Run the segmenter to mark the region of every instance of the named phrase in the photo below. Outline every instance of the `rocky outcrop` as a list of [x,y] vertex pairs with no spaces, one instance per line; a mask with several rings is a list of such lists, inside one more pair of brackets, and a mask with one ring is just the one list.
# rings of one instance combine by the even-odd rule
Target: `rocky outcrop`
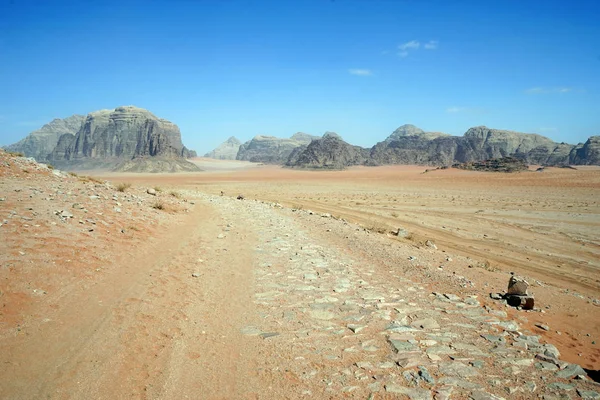
[[435,132],[426,132],[419,128],[413,125],[403,125],[397,129],[384,141],[376,144],[371,150],[369,164],[373,165],[392,164],[442,164],[451,163],[456,151],[456,145],[450,136],[446,134]]
[[26,156],[35,158],[39,163],[47,160],[48,156],[55,148],[61,136],[65,134],[76,135],[86,117],[82,115],[74,115],[64,119],[55,119],[41,128],[30,133],[27,137],[16,143],[5,147],[7,151],[22,153]]
[[410,164],[447,165],[458,163],[466,163],[512,156],[532,164],[553,165],[561,165],[568,164],[574,146],[563,143],[555,143],[550,139],[540,135],[493,129],[482,126],[471,128],[461,137],[452,136],[435,132],[426,132],[412,125],[404,125],[398,129],[384,141],[377,144],[372,148],[370,163],[374,165],[387,164]]
[[232,136],[216,148],[210,152],[205,154],[205,157],[224,160],[235,160],[238,153],[240,147],[242,143],[236,138]]
[[194,164],[184,159],[180,158],[147,157],[146,157],[138,157],[133,159],[124,161],[119,164],[112,170],[118,172],[153,173],[165,173],[188,172],[199,171],[199,168]]
[[[195,155],[182,145],[180,129],[171,122],[157,117],[147,110],[132,106],[125,106],[110,110],[101,110],[88,114],[81,126],[74,136],[62,135],[59,141],[49,157],[50,162],[62,168],[70,168],[75,167],[79,169],[98,168],[112,168],[129,160],[140,159],[145,161],[134,161],[139,166],[148,166],[153,157],[159,158],[186,161],[183,159]],[[188,168],[197,170],[196,164],[189,163]],[[163,161],[160,165],[165,165]]]
[[314,140],[309,144],[296,149],[289,157],[286,166],[297,168],[320,169],[332,169],[339,170],[354,165],[360,165],[365,163],[369,156],[369,150],[356,146],[351,145],[343,140],[339,135],[328,131],[321,139]]
[[600,136],[592,136],[584,143],[586,144],[576,146],[572,151],[569,159],[571,164],[582,165],[600,165]]
[[499,158],[481,161],[475,161],[464,163],[454,164],[453,167],[459,169],[488,172],[507,172],[507,173],[524,171],[528,171],[528,165],[521,159],[510,157]]
[[288,139],[260,135],[256,136],[251,140],[241,145],[235,159],[240,160],[273,164],[282,164],[286,162],[293,150],[301,146],[308,145],[312,139],[318,139],[318,137],[302,133],[297,133]]

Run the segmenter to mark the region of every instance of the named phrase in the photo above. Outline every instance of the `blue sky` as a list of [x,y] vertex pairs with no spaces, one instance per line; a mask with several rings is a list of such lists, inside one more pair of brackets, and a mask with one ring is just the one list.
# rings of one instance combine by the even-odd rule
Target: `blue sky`
[[336,131],[353,144],[372,146],[401,125],[409,122],[424,129],[461,135],[470,127],[478,125],[543,134],[555,140],[576,143],[600,133],[600,2],[591,1],[520,1],[346,0],[248,1],[236,0],[52,1],[0,0],[0,144],[13,143],[52,119],[122,105],[137,105],[180,125],[185,145],[204,153],[232,135],[246,141],[258,133],[286,137],[298,131],[314,134]]

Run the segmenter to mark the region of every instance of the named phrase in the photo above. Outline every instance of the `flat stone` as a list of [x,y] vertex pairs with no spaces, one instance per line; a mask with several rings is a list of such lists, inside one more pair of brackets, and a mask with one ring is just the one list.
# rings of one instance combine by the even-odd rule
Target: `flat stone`
[[438,355],[441,354],[454,354],[457,352],[448,346],[434,346],[426,349],[426,353],[429,355],[434,354]]
[[476,383],[471,382],[453,377],[443,377],[439,379],[438,380],[438,384],[455,386],[464,389],[471,390],[480,388],[480,385]]
[[600,399],[600,395],[598,392],[592,391],[588,391],[580,389],[577,389],[577,393],[582,399],[587,400],[596,400]]
[[452,392],[454,387],[450,386],[441,386],[443,387],[438,387],[435,392],[434,399],[437,400],[449,400],[451,397]]
[[353,324],[350,324],[346,326],[350,329],[353,333],[358,333],[364,329],[365,327],[365,326]]
[[417,346],[407,341],[391,339],[388,340],[396,352],[401,352],[412,351],[417,349]]
[[396,324],[392,324],[387,327],[386,328],[387,331],[394,332],[412,332],[419,331],[419,329],[414,328],[410,326],[400,325]]
[[554,345],[550,344],[544,344],[544,355],[545,355],[552,358],[557,359],[560,357],[560,353],[559,351]]
[[445,294],[447,293],[443,294],[444,297],[451,301],[460,301],[461,299],[460,297],[454,294]]
[[332,312],[325,310],[311,310],[310,313],[311,317],[320,320],[330,320],[336,317],[336,314]]
[[258,335],[264,339],[266,339],[272,337],[278,336],[281,334],[277,332],[263,332]]
[[440,326],[436,320],[432,318],[425,318],[427,319],[422,319],[413,321],[411,324],[412,327],[414,327],[422,329],[436,329],[440,328]]
[[557,372],[556,375],[557,377],[565,379],[569,379],[575,376],[580,375],[586,376],[587,374],[580,365],[574,364],[569,364],[567,367],[562,370]]
[[492,324],[497,325],[503,328],[508,331],[514,332],[519,330],[519,326],[516,322],[512,321],[506,321],[502,322],[496,322]]
[[263,332],[258,328],[253,326],[248,326],[241,329],[241,333],[244,335],[251,336],[257,336]]
[[559,369],[558,368],[555,364],[543,361],[540,361],[534,364],[534,365],[536,369],[548,371],[556,371]]
[[505,400],[503,397],[497,396],[484,391],[475,391],[470,394],[470,399],[475,400]]
[[428,390],[412,388],[408,388],[400,385],[394,384],[386,384],[385,387],[386,392],[390,393],[403,394],[407,396],[412,400],[432,400],[432,393]]
[[550,330],[549,326],[542,324],[535,324],[535,326],[545,331],[549,331]]
[[553,382],[555,383],[548,384],[546,387],[551,390],[561,390],[570,391],[574,389],[574,386],[570,384],[567,384],[559,382]]
[[449,362],[444,362],[439,364],[439,371],[444,375],[457,377],[462,378],[479,375],[479,372],[475,368],[466,365],[461,362],[453,361]]
[[370,363],[372,362],[366,362],[362,361],[364,362],[357,362],[356,365],[359,368],[367,370],[373,370],[374,368],[374,366]]
[[506,343],[506,339],[504,337],[500,336],[492,335],[488,334],[481,335],[481,337],[482,337],[490,342],[495,343],[504,344]]
[[434,379],[430,374],[428,370],[423,366],[419,366],[418,368],[419,372],[418,373],[420,378],[429,384],[433,385],[435,384],[435,380]]
[[534,383],[536,382],[527,382],[526,384],[525,382],[525,387],[532,393],[536,391],[537,387],[538,386]]

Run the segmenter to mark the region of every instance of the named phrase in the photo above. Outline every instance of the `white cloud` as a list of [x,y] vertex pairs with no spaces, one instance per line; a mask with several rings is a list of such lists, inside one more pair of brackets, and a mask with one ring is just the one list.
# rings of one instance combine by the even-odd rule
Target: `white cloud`
[[349,69],[348,72],[353,75],[364,76],[370,76],[372,75],[372,71],[367,69]]
[[449,113],[458,113],[466,110],[466,108],[465,107],[461,107],[453,106],[455,107],[450,107],[446,109],[446,112]]
[[433,50],[437,49],[439,42],[434,40],[430,40],[428,43],[424,44],[424,49],[429,50]]
[[421,47],[427,50],[434,50],[438,48],[439,42],[435,40],[431,40],[423,44],[417,40],[411,40],[411,41],[398,45],[398,49],[397,56],[404,58],[408,56],[410,52],[419,50]]
[[524,91],[528,94],[547,94],[562,93],[566,93],[574,91],[574,89],[573,88],[565,87],[556,87],[552,88],[544,87],[534,87]]
[[398,49],[402,51],[405,51],[409,49],[418,49],[420,46],[420,42],[415,40],[413,40],[402,44],[398,46]]

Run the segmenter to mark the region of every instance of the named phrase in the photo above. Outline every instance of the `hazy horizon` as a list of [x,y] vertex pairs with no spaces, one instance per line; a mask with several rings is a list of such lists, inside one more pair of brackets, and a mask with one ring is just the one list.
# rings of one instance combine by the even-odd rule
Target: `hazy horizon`
[[215,1],[139,1],[83,3],[72,1],[38,3],[17,0],[0,5],[0,51],[5,56],[0,66],[0,82],[4,95],[0,100],[0,145],[12,144],[54,119],[125,105],[136,105],[179,125],[185,145],[203,155],[233,135],[243,142],[259,134],[286,138],[298,131],[320,136],[326,131],[335,131],[350,143],[368,148],[390,135],[398,126],[409,123],[428,131],[438,131],[460,136],[471,127],[479,126],[545,135],[555,141],[576,144],[600,133],[600,55],[598,49],[600,4],[559,1],[504,2],[491,4],[469,1],[457,3],[438,1],[371,1],[353,0],[291,2]]

